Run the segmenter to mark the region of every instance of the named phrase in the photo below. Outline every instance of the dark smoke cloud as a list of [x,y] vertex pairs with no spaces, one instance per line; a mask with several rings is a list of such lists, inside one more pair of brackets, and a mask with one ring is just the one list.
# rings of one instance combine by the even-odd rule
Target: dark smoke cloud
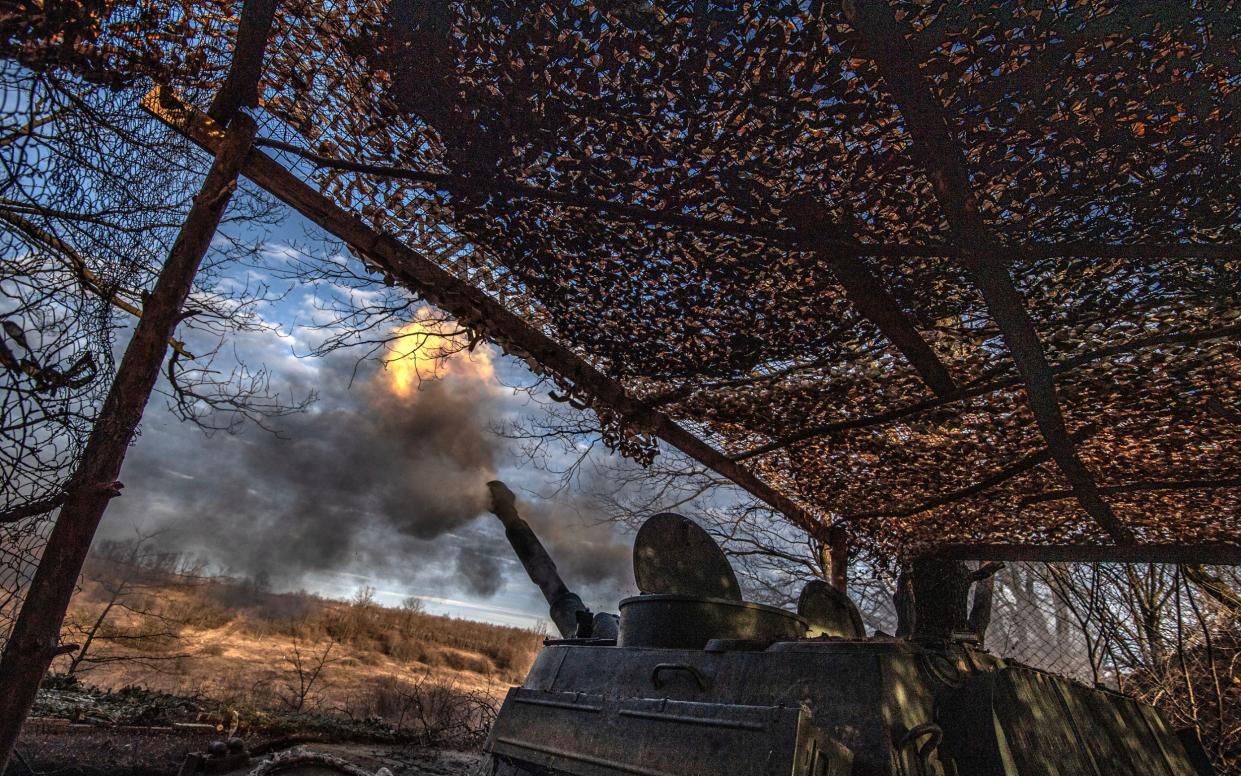
[[[494,475],[497,459],[494,436],[486,429],[489,417],[497,411],[495,395],[487,386],[458,376],[428,382],[408,400],[386,392],[381,375],[346,391],[354,364],[336,358],[317,371],[321,400],[313,412],[280,420],[280,436],[253,430],[209,447],[226,450],[199,456],[193,447],[208,448],[201,438],[177,434],[177,450],[139,443],[123,475],[133,483],[162,479],[164,515],[157,521],[172,532],[170,538],[196,548],[233,573],[252,575],[265,571],[274,581],[291,581],[308,572],[338,570],[359,564],[400,571],[404,554],[461,527],[486,510],[486,481]],[[144,505],[141,498],[116,502],[122,513]]]
[[571,588],[578,586],[620,592],[632,585],[631,543],[617,535],[615,526],[597,523],[592,512],[592,503],[584,496],[566,493],[553,500],[522,498],[517,505],[520,513],[530,524],[552,555],[562,576]]
[[[171,548],[202,555],[230,574],[268,577],[275,586],[292,587],[317,574],[343,572],[400,580],[414,593],[490,598],[505,588],[538,608],[536,593],[508,546],[499,523],[488,512],[487,481],[503,474],[517,491],[540,488],[533,475],[513,468],[518,461],[511,443],[488,430],[492,420],[526,410],[511,397],[467,375],[450,373],[440,380],[426,381],[410,399],[390,394],[383,373],[363,370],[350,390],[355,362],[344,357],[290,367],[287,387],[293,396],[314,388],[321,396],[312,412],[279,420],[279,437],[251,428],[239,436],[206,438],[153,405],[144,422],[144,434],[130,454],[123,473],[127,494],[110,505],[104,535],[129,533],[133,525],[166,531],[161,537]],[[547,501],[525,494],[518,507],[550,550],[567,583],[595,607],[614,607],[616,598],[632,590],[629,542],[608,525],[591,525],[588,505],[569,492]]]
[[458,548],[455,568],[463,589],[474,596],[489,598],[495,595],[503,585],[502,569],[508,565],[508,555],[511,551],[502,539],[497,541],[494,537],[487,537],[481,545],[463,545]]

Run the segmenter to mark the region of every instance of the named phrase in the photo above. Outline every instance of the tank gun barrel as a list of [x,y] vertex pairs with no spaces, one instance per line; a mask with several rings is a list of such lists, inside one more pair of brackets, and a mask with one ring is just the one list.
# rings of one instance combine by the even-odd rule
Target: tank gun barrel
[[497,480],[487,483],[491,496],[491,511],[504,525],[507,538],[531,580],[538,586],[549,606],[551,618],[563,638],[572,638],[578,633],[578,612],[590,612],[579,596],[568,588],[560,576],[554,562],[528,524],[519,515],[515,506],[515,494],[502,482]]

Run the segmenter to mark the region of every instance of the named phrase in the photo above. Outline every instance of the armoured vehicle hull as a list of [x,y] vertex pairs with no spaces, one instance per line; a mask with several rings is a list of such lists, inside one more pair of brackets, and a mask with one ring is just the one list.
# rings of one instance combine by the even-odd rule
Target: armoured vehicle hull
[[761,650],[751,644],[709,643],[705,649],[626,648],[574,639],[548,643],[521,687],[510,690],[488,743],[497,776],[729,775],[734,776],[1043,776],[1066,775],[1199,776],[1179,739],[1156,710],[1132,699],[999,659],[963,644],[931,650],[903,639],[817,639],[777,642]]
[[982,573],[951,562],[927,562],[914,583],[914,638],[865,637],[858,609],[845,594],[816,579],[804,587],[796,613],[744,601],[728,561],[706,532],[686,518],[666,512],[648,519],[635,538],[635,581],[641,595],[620,601],[620,615],[594,614],[565,586],[542,545],[516,513],[511,491],[493,482],[494,507],[519,558],[548,601],[552,618],[565,638],[547,642],[522,686],[509,691],[488,741],[493,776],[1203,776],[1211,767],[1196,760],[1156,710],[1130,698],[1006,661],[973,646],[978,632],[957,632],[969,583]]

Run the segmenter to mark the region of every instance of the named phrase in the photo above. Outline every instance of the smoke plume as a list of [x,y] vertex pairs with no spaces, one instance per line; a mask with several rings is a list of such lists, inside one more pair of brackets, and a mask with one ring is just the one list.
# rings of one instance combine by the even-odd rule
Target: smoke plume
[[[221,440],[228,453],[197,456],[194,447],[207,446],[202,439],[178,435],[179,451],[139,444],[124,475],[131,480],[161,479],[159,523],[170,531],[169,539],[195,548],[232,573],[251,575],[266,572],[274,582],[288,583],[308,572],[340,570],[352,566],[401,571],[403,552],[419,552],[419,546],[466,526],[487,507],[485,482],[494,475],[497,456],[496,439],[485,426],[496,408],[494,392],[482,382],[452,375],[426,382],[408,398],[387,391],[383,373],[348,390],[354,364],[346,359],[330,359],[318,373],[319,403],[312,412],[281,419],[278,436],[252,429],[235,438]],[[141,498],[119,500],[115,506],[140,507]]]
[[[274,586],[289,588],[312,576],[339,571],[402,581],[413,591],[444,595],[494,596],[507,582],[529,585],[496,520],[489,514],[486,482],[517,461],[511,442],[493,434],[490,423],[522,409],[492,380],[491,364],[456,357],[461,363],[419,383],[404,370],[364,372],[354,380],[355,363],[347,357],[328,357],[288,388],[296,395],[311,387],[321,395],[312,412],[280,419],[278,436],[252,428],[235,437],[205,438],[157,411],[149,412],[144,435],[130,455],[122,476],[129,488],[110,508],[108,523],[114,533],[129,532],[131,525],[164,530],[163,541],[177,549],[201,555],[228,574],[269,578]],[[584,525],[578,514],[581,505],[568,495],[549,501],[526,498],[518,506],[548,547],[570,587],[613,599],[630,582],[629,549],[610,527]]]

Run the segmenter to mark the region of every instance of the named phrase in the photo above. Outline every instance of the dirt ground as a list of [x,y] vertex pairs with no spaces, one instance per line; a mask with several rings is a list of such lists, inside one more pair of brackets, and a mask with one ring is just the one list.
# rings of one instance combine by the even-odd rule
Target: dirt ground
[[188,752],[204,750],[209,742],[219,737],[213,730],[194,731],[51,725],[31,720],[25,727],[17,747],[18,757],[14,757],[5,776],[51,776],[161,776],[175,773]]
[[376,771],[381,767],[386,767],[396,776],[484,776],[486,769],[483,755],[476,753],[405,747],[389,747],[381,745],[365,745],[333,744],[306,746],[313,751],[319,751],[341,757],[372,772]]
[[[21,757],[15,758],[4,776],[174,776],[188,753],[205,750],[208,743],[220,736],[212,730],[198,730],[78,726],[33,722],[23,734],[18,749]],[[485,773],[482,756],[478,753],[431,749],[406,745],[327,743],[301,744],[305,749],[341,757],[372,773],[385,766],[394,776],[481,776]],[[257,758],[231,773],[239,776],[248,772],[260,762]],[[267,742],[251,741],[249,745],[256,748]]]

